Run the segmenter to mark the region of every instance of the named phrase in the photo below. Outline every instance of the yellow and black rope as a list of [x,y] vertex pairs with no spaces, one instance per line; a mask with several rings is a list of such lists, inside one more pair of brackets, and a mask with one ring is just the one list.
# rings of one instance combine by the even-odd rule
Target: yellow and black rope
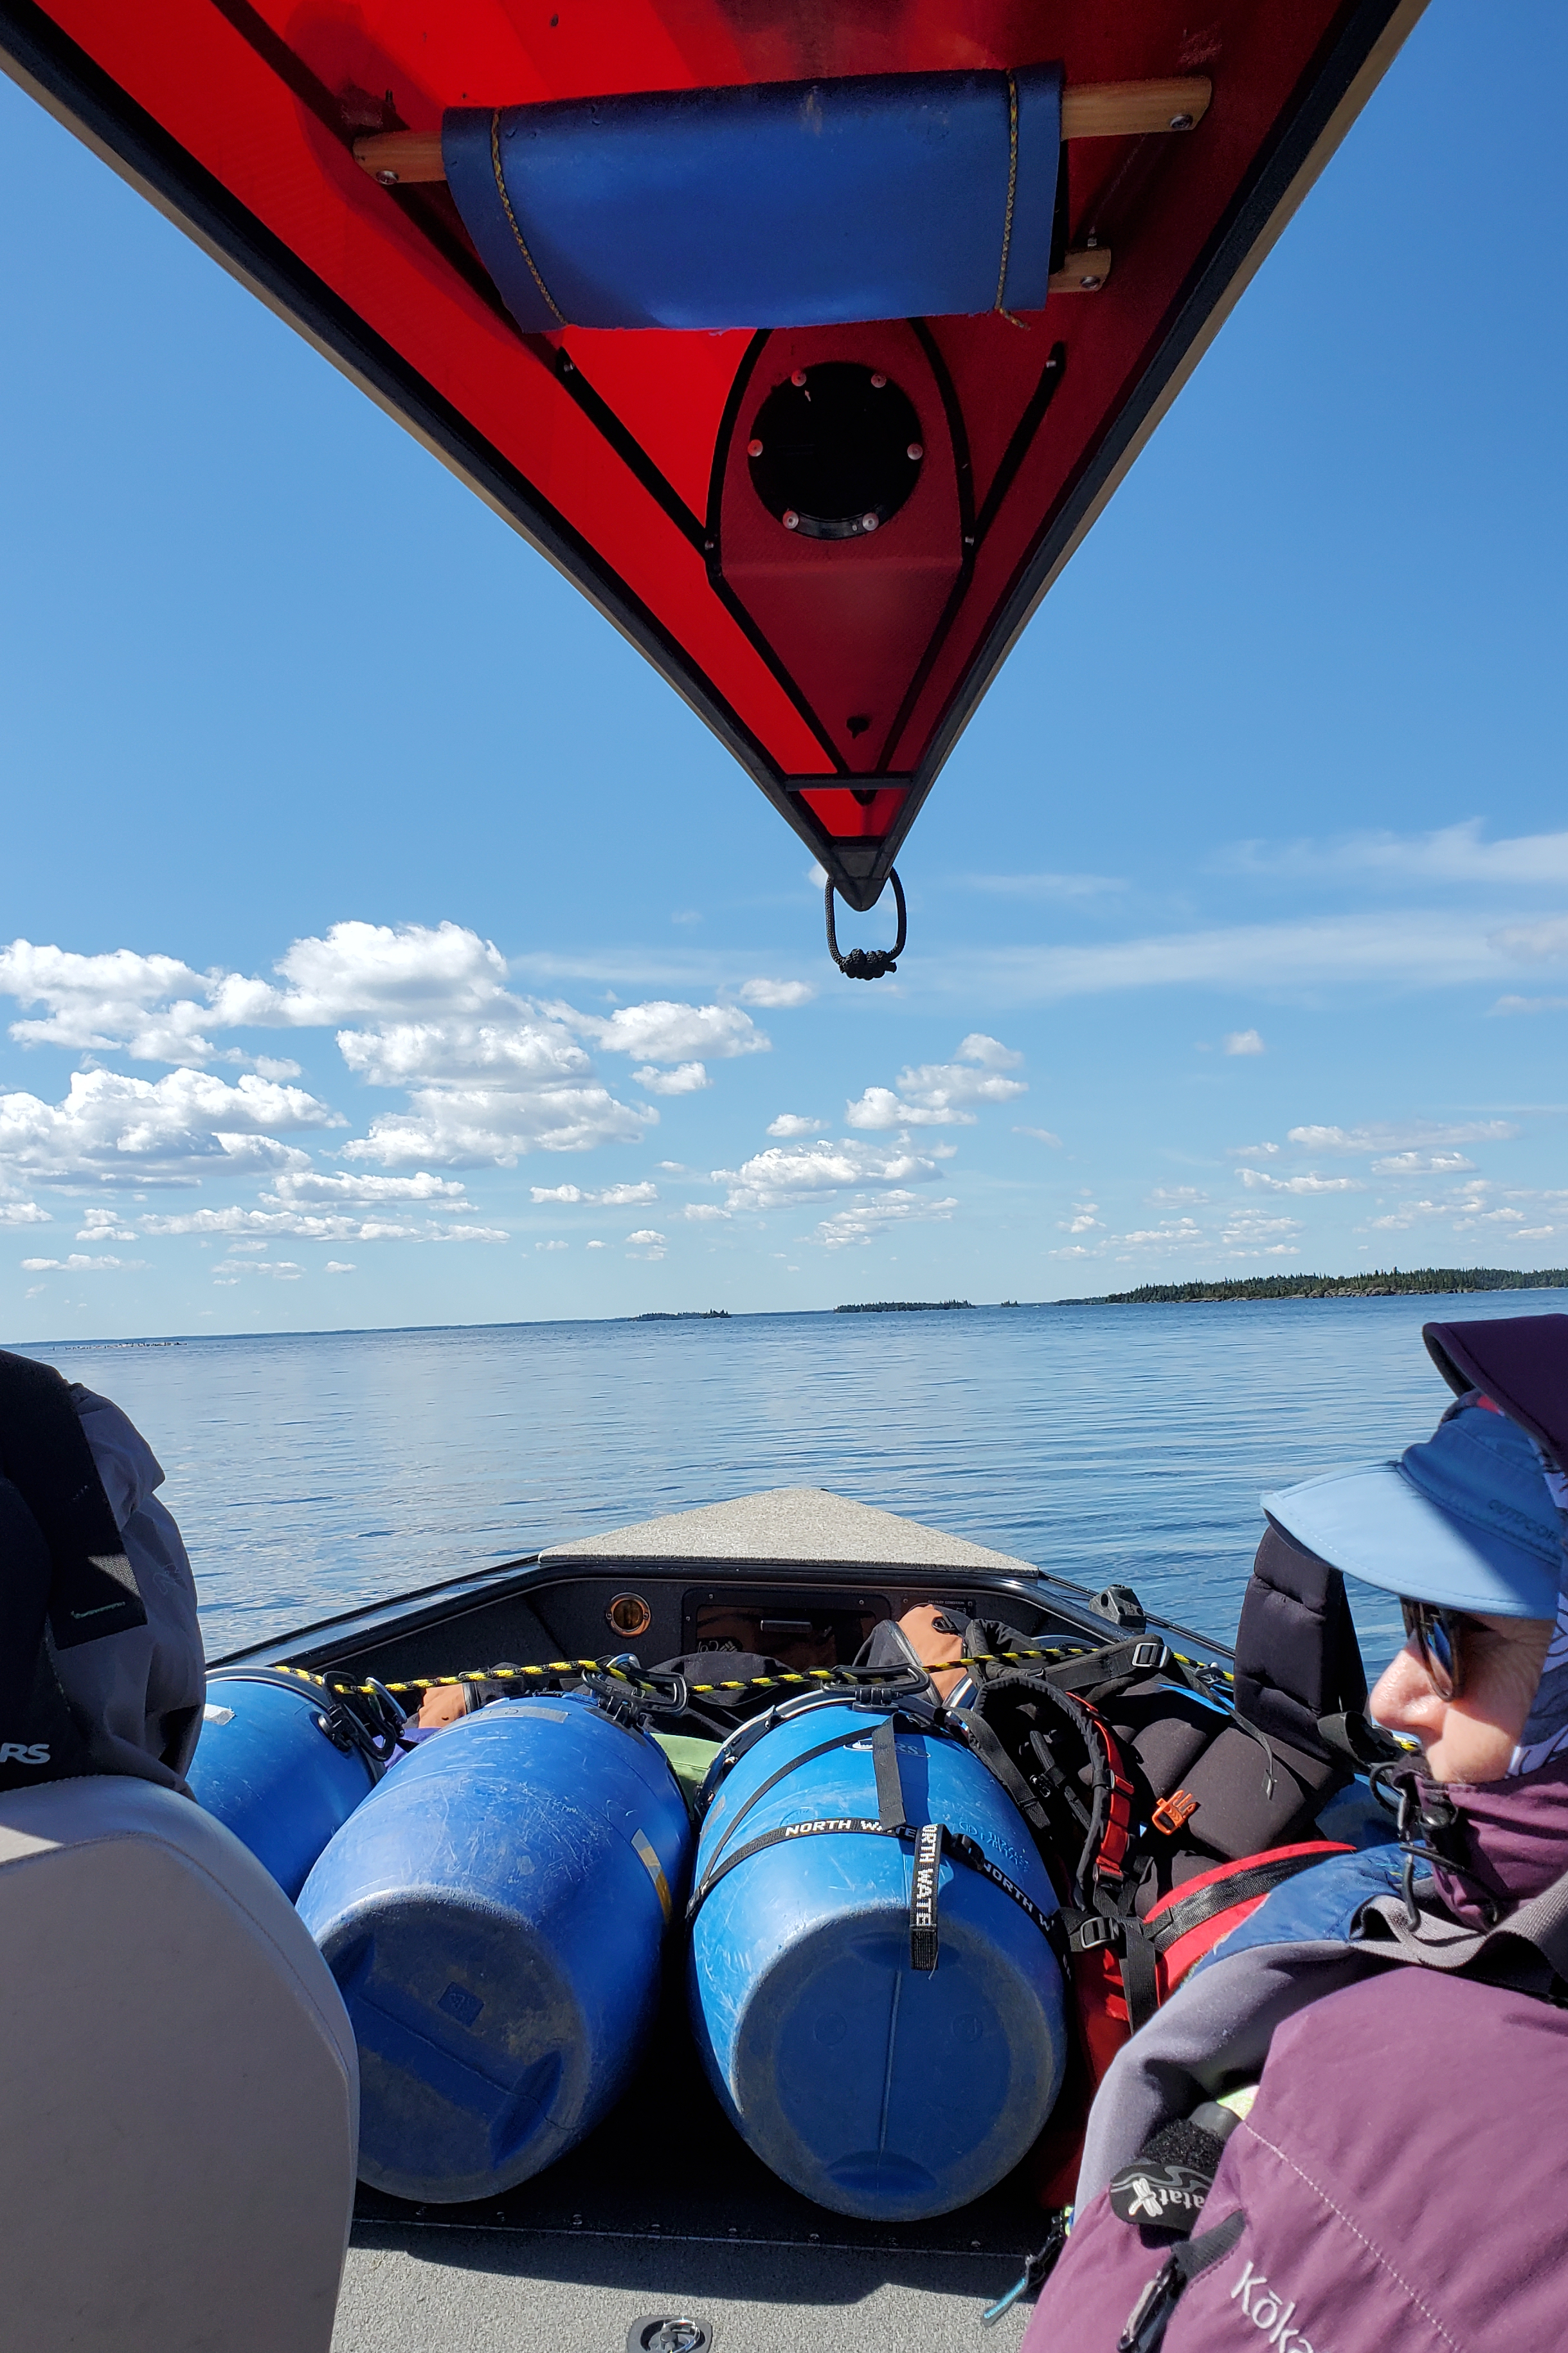
[[[379,1689],[396,1695],[423,1694],[431,1690],[475,1683],[540,1682],[594,1675],[622,1683],[633,1689],[652,1685],[653,1677],[614,1660],[577,1659],[531,1665],[483,1668],[377,1683],[316,1672],[287,1664],[274,1669],[328,1690],[372,1695]],[[837,1666],[806,1670],[782,1670],[775,1674],[686,1683],[694,1699],[771,1689],[858,1687],[886,1677],[886,1671],[849,1670]],[[1041,1660],[1058,1664],[1076,1657],[1090,1655],[1094,1646],[1085,1642],[1043,1648],[964,1654],[952,1661],[932,1662],[929,1672],[939,1673],[988,1665],[1009,1666]],[[1173,1651],[1170,1655],[1201,1674],[1229,1684],[1232,1672],[1213,1661],[1198,1662]]]

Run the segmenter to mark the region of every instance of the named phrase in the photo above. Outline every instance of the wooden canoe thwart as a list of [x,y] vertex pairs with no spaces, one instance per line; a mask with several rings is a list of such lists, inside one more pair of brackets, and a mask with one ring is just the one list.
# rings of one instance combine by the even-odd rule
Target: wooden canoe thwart
[[[1093,84],[1063,90],[1061,124],[1063,141],[1190,132],[1206,114],[1214,90],[1208,77],[1194,76],[1160,80]],[[403,131],[365,135],[353,142],[354,160],[384,186],[442,183],[446,177],[440,131],[427,132]]]

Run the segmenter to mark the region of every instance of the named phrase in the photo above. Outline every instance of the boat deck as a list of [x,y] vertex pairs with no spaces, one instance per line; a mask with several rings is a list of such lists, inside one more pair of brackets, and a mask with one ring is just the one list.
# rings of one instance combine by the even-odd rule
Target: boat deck
[[331,2353],[619,2353],[635,2324],[653,2313],[693,2316],[719,2353],[803,2353],[803,2348],[842,2347],[851,2334],[858,2353],[1015,2353],[1032,2307],[1021,2301],[990,2328],[981,2327],[983,2305],[1008,2284],[1017,2266],[994,2255],[770,2243],[763,2262],[752,2242],[548,2232],[529,2235],[463,2225],[437,2231],[360,2221],[349,2253]]
[[[753,2156],[726,2121],[704,2077],[686,2025],[682,1962],[675,1946],[658,2027],[638,2075],[616,2108],[582,2145],[533,2179],[483,2204],[414,2206],[361,2187],[333,2353],[473,2353],[550,2347],[569,2353],[621,2353],[635,2325],[656,2316],[695,2319],[722,2353],[770,2353],[844,2342],[908,2353],[1015,2353],[1031,2307],[1022,2302],[988,2329],[981,2313],[1013,2284],[1047,2226],[1025,2167],[972,2206],[925,2221],[893,2224],[843,2218],[791,2191]],[[607,1619],[616,1597],[637,1599],[648,1620],[638,1649],[647,1661],[709,1648],[721,1674],[724,1652],[799,1641],[799,1667],[818,1663],[814,1645],[850,1641],[920,1599],[1014,1625],[1032,1642],[1102,1641],[1118,1632],[1085,1592],[1023,1561],[818,1491],[784,1490],[624,1529],[347,1616],[243,1654],[247,1660],[412,1679],[506,1658],[525,1664],[619,1649]],[[1222,1663],[1226,1653],[1180,1628],[1159,1627]]]
[[940,2325],[942,2346],[985,2346],[1010,2353],[1018,2329],[980,2328],[980,2312],[1018,2276],[1024,2253],[1044,2235],[1044,2219],[1026,2186],[1014,2179],[971,2206],[925,2222],[868,2223],[826,2211],[783,2185],[741,2142],[720,2112],[685,2031],[682,1983],[674,1969],[656,2042],[630,2091],[595,2134],[542,2175],[483,2206],[414,2207],[362,2187],[334,2353],[378,2353],[389,2340],[403,2353],[521,2346],[622,2347],[634,2322],[658,2312],[692,2316],[731,2346],[814,2343],[817,2314],[824,2343],[841,2339],[845,2307],[907,2347]]

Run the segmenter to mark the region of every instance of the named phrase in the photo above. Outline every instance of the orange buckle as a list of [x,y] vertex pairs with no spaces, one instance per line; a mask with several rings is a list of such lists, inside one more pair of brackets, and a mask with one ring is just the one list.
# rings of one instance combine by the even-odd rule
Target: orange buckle
[[1196,1810],[1199,1802],[1191,1793],[1178,1789],[1158,1803],[1152,1811],[1151,1821],[1153,1828],[1168,1835],[1173,1835]]

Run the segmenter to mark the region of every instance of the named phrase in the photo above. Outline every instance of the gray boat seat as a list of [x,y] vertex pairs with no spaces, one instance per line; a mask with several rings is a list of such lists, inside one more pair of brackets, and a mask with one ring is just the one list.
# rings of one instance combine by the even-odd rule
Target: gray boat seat
[[354,2192],[359,2076],[351,2027],[334,1982],[290,1904],[245,1847],[189,1799],[148,1780],[95,1776],[0,1794],[0,1945],[5,1976],[0,2037],[0,2263],[6,2345],[39,2353],[328,2353]]

